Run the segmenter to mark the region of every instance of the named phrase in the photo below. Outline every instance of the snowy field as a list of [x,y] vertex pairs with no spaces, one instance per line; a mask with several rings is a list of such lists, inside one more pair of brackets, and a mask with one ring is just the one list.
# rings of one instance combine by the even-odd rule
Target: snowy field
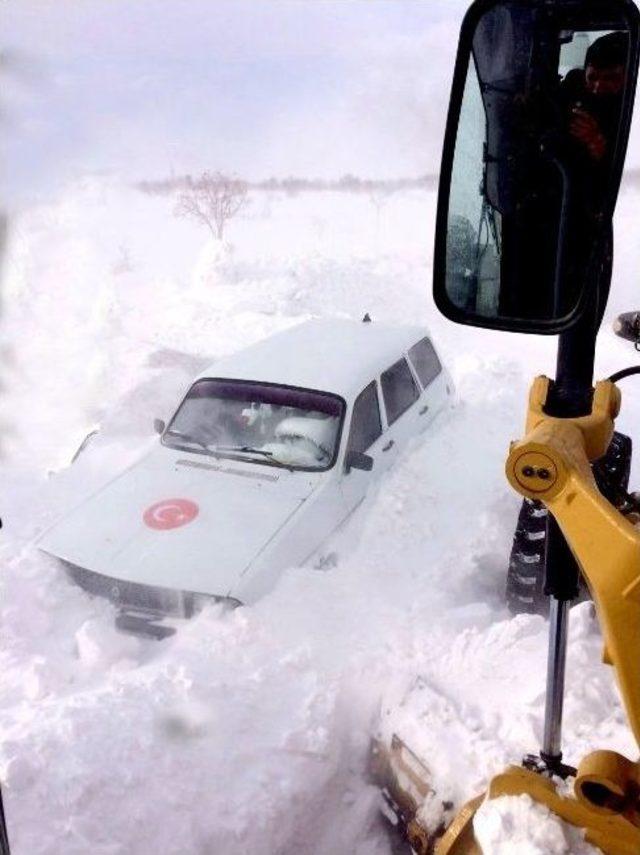
[[[509,441],[520,433],[529,378],[553,370],[554,341],[460,329],[437,316],[429,293],[435,197],[422,190],[393,195],[379,213],[367,198],[345,194],[255,195],[223,245],[213,245],[195,225],[173,218],[171,198],[147,195],[104,175],[79,180],[53,201],[25,208],[13,217],[4,279],[3,338],[2,611],[0,769],[14,855],[132,855],[194,853],[210,855],[384,855],[392,850],[378,813],[378,795],[365,779],[369,740],[376,729],[401,729],[430,766],[440,793],[458,802],[482,788],[491,774],[540,745],[547,627],[541,617],[508,617],[502,599],[506,562],[518,505],[501,472]],[[115,633],[112,608],[75,589],[30,542],[76,496],[63,469],[84,433],[100,423],[103,432],[78,462],[87,491],[152,443],[152,419],[167,417],[190,379],[208,361],[313,315],[362,316],[366,310],[376,320],[427,322],[458,385],[456,406],[437,419],[430,434],[401,459],[367,507],[361,535],[328,573],[292,567],[274,592],[256,606],[224,615],[210,608],[165,642],[148,642]],[[573,611],[566,708],[565,755],[572,762],[596,745],[634,753],[609,669],[601,665],[599,635],[586,605]],[[479,823],[488,853],[592,852],[573,831],[517,802],[486,810]],[[639,244],[633,231],[640,194],[629,187],[620,203],[614,297],[602,332],[597,367],[599,377],[633,362],[636,353],[610,333],[610,315],[635,306]],[[628,394],[619,426],[634,435],[640,408]]]

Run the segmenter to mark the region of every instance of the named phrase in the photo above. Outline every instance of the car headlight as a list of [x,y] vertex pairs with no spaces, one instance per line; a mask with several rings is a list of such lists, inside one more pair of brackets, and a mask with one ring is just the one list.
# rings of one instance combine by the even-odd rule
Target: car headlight
[[184,611],[185,617],[191,617],[197,614],[206,607],[212,605],[221,605],[225,611],[234,609],[242,605],[240,601],[231,597],[225,597],[206,594],[187,592],[183,592]]

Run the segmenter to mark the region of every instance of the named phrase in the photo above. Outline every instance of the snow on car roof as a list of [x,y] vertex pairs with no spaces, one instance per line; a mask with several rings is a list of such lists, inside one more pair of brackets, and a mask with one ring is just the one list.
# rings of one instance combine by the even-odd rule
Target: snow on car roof
[[390,325],[341,319],[314,319],[285,330],[212,364],[199,376],[262,381],[337,393],[348,400],[353,398],[373,379],[399,359],[412,345],[429,334],[425,326]]

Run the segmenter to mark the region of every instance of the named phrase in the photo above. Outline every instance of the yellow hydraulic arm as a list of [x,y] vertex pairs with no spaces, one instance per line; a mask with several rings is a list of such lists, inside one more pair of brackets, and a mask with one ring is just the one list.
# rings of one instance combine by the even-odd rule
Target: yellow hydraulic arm
[[613,434],[614,422],[620,407],[620,392],[610,380],[596,384],[591,415],[580,418],[563,419],[547,416],[543,410],[550,381],[544,377],[537,377],[531,389],[525,439],[512,445],[506,466],[507,477],[512,486],[524,496],[542,501],[556,520],[587,582],[595,604],[605,643],[604,660],[615,668],[630,726],[640,746],[640,531],[603,497],[597,488],[589,463],[604,455]]
[[[636,741],[640,746],[640,531],[602,496],[595,483],[589,463],[605,454],[611,439],[621,400],[618,388],[608,380],[595,386],[591,415],[578,418],[554,418],[543,412],[551,382],[545,377],[537,377],[530,392],[525,439],[512,444],[506,465],[507,478],[516,491],[525,497],[542,501],[556,520],[588,584],[604,636],[604,661],[614,667],[628,719]],[[574,785],[574,797],[559,793],[552,779],[526,768],[511,766],[491,781],[485,798],[526,794],[570,823],[584,829],[586,839],[609,855],[640,855],[640,765],[612,751],[595,751],[580,762]],[[470,855],[481,852],[473,834],[473,816],[481,800],[476,799],[461,810],[435,847],[436,855]]]

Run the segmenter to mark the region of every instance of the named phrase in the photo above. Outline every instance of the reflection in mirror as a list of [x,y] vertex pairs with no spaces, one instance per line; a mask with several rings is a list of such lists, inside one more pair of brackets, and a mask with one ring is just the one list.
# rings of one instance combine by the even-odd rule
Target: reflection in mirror
[[485,195],[484,154],[486,143],[486,122],[479,82],[474,66],[470,63],[465,86],[451,182],[447,246],[447,286],[451,300],[457,306],[473,313],[492,315],[497,314],[500,278],[499,264],[501,228],[499,211],[491,205]]
[[516,3],[504,2],[484,13],[475,29],[460,109],[449,190],[446,253],[446,292],[451,303],[468,318],[550,322],[569,317],[579,303],[591,248],[603,222],[618,139],[629,52],[629,32],[610,28],[574,30],[564,28],[561,20]]

